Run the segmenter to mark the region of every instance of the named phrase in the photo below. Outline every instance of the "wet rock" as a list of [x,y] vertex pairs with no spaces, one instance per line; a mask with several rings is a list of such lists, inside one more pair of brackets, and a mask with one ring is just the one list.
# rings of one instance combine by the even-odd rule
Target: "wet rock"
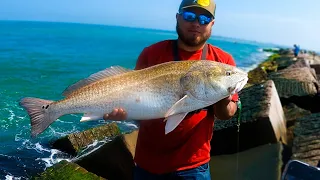
[[108,124],[93,128],[77,133],[73,133],[66,136],[57,140],[52,144],[53,148],[58,149],[62,151],[72,155],[76,155],[81,152],[84,148],[91,144],[95,141],[99,141],[104,139],[107,137],[112,137],[120,134],[120,130],[116,123],[112,123]]
[[320,159],[320,113],[316,113],[305,117],[297,119],[297,120],[294,131],[294,138],[292,151],[293,155],[292,154],[292,159],[295,159],[300,160],[314,166],[317,166],[317,164]]
[[49,168],[38,176],[33,177],[32,179],[37,180],[61,180],[65,179],[80,180],[103,180],[104,178],[98,176],[90,172],[76,164],[64,160],[60,162]]
[[135,152],[136,142],[138,134],[137,130],[130,133],[117,136],[116,138],[109,142],[105,144],[101,147],[88,155],[83,157],[75,162],[89,171],[98,175],[99,176],[106,178],[110,180],[127,180],[132,179],[133,175],[133,168],[136,166],[133,160]]
[[216,120],[214,130],[213,137],[211,142],[212,148],[211,155],[231,154],[238,151],[242,151],[262,145],[270,143],[276,143],[279,141],[286,143],[286,121],[280,100],[273,81],[269,80],[264,83],[255,85],[242,90],[239,94],[242,104],[240,132],[237,131],[237,117],[240,111],[237,111],[236,115],[230,120]]
[[241,152],[237,154],[216,156],[212,156],[210,161],[210,165],[211,179],[218,180],[231,180],[235,179],[244,180],[273,180],[280,179],[281,174],[282,162],[282,147],[281,143],[277,143],[273,144],[268,144],[257,147]]

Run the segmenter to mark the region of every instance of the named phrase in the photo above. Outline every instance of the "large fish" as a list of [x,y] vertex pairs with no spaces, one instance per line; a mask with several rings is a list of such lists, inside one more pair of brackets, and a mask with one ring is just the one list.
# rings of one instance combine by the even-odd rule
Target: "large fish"
[[25,97],[20,100],[20,105],[27,111],[31,121],[31,135],[34,137],[41,133],[51,124],[60,117],[67,114],[84,113],[80,121],[98,120],[103,119],[104,113],[109,113],[115,108],[123,108],[127,113],[128,120],[147,120],[159,118],[165,118],[166,122],[165,131],[166,134],[174,130],[189,112],[212,105],[220,100],[240,91],[248,81],[247,73],[233,66],[217,62],[205,60],[188,61],[173,61],[160,64],[140,70],[132,70],[124,68],[120,66],[114,66],[96,73],[68,87],[63,93],[64,99],[57,101],[53,101],[30,97]]

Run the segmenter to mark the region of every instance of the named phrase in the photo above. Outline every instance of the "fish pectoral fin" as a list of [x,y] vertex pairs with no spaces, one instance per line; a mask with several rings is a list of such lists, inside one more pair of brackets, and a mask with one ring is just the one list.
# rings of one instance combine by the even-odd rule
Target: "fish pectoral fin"
[[100,116],[95,115],[91,113],[85,113],[80,120],[80,122],[84,122],[88,121],[99,120],[103,118]]
[[176,113],[176,111],[184,106],[186,104],[184,104],[186,99],[188,98],[188,95],[186,95],[179,100],[166,112],[165,117],[168,117]]
[[65,96],[67,96],[69,95],[76,90],[81,88],[90,84],[98,81],[105,78],[121,74],[132,71],[134,70],[129,69],[119,66],[112,66],[110,67],[95,73],[86,78],[79,81],[71,85],[64,90],[62,94]]
[[182,121],[188,113],[188,112],[184,113],[181,113],[172,115],[166,118],[165,133],[166,134],[167,134],[174,130]]

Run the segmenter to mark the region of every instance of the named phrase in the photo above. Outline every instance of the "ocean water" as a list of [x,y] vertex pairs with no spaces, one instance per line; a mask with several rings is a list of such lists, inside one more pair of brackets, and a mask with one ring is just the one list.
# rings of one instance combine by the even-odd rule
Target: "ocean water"
[[[36,22],[0,21],[0,108],[0,179],[28,179],[32,176],[42,171],[63,159],[72,160],[68,155],[50,148],[50,142],[69,133],[77,132],[109,122],[100,121],[80,123],[78,115],[68,115],[60,118],[55,122],[42,134],[34,139],[30,138],[30,122],[25,111],[18,104],[18,100],[23,97],[30,96],[54,100],[62,98],[61,92],[69,85],[96,72],[112,65],[120,65],[127,68],[134,68],[136,59],[144,47],[161,40],[178,38],[175,32],[145,29],[109,26],[103,25],[96,25],[65,23]],[[214,36],[208,41],[233,55],[238,66],[244,69],[249,70],[266,58],[269,54],[264,52],[260,49],[271,47],[271,45]],[[137,128],[133,121],[118,123],[123,132]],[[100,143],[96,143],[91,146],[97,148]]]

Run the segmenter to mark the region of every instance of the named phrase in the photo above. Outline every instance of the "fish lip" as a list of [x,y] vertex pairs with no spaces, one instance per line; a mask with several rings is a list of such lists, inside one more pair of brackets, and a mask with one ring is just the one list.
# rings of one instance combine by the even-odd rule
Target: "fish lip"
[[239,92],[239,91],[243,89],[243,87],[247,84],[248,78],[249,77],[246,77],[244,78],[237,83],[234,88],[229,88],[228,90],[231,95],[232,95]]

